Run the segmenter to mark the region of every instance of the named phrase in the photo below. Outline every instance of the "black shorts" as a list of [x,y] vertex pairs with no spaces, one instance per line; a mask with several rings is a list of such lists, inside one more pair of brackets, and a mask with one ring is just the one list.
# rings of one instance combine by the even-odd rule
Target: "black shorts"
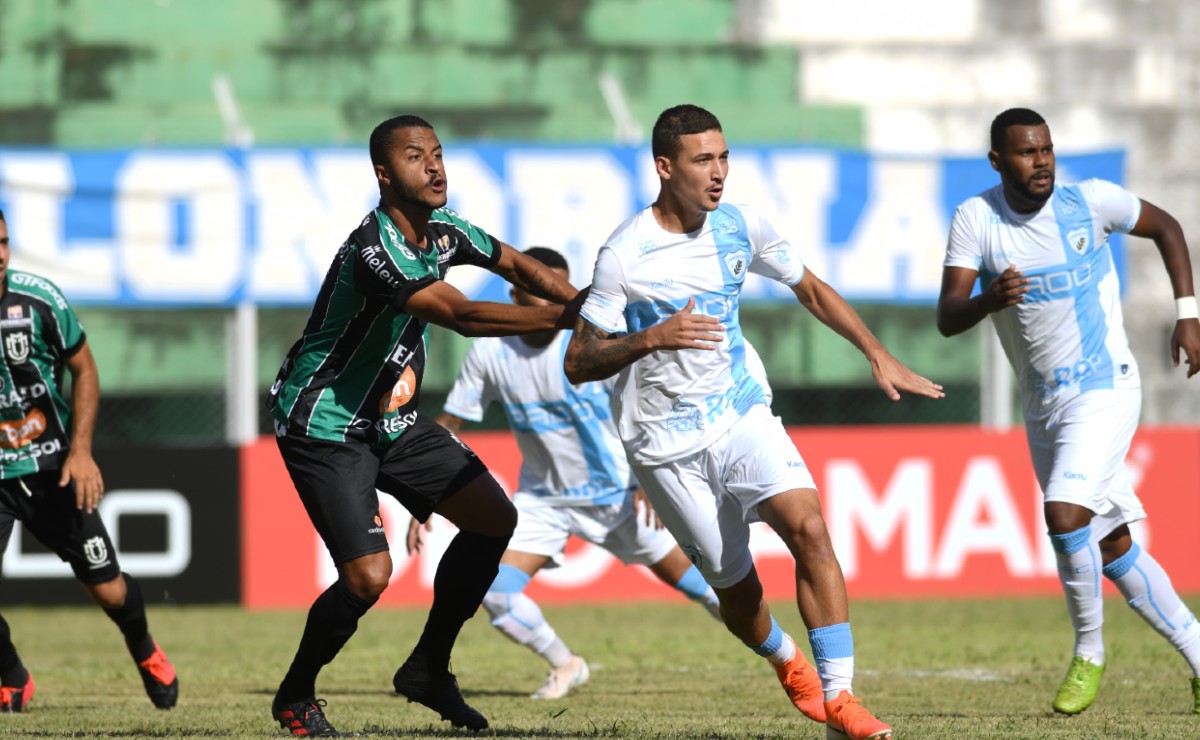
[[359,442],[333,442],[300,436],[277,436],[278,446],[289,473],[310,518],[336,563],[388,550],[388,543],[379,513],[378,490],[394,496],[418,521],[425,522],[440,503],[488,470],[471,450],[445,429],[419,414],[417,420],[408,431],[388,448],[381,451]]
[[89,513],[76,508],[74,481],[61,489],[58,485],[61,473],[58,469],[24,475],[18,478],[0,480],[0,561],[9,542],[15,521],[21,521],[25,530],[70,565],[76,576],[83,583],[93,585],[108,582],[120,575],[115,548],[97,509]]

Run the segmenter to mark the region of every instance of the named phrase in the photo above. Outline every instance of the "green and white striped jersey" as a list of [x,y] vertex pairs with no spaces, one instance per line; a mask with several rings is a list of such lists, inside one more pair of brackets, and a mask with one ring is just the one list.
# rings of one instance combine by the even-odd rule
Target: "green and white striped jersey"
[[86,340],[83,328],[60,290],[52,282],[31,273],[9,270],[5,278],[5,291],[0,303],[0,345],[4,360],[0,365],[0,478],[9,479],[40,471],[61,468],[69,448],[70,408],[63,397],[61,388],[65,361],[80,349]]
[[426,359],[427,322],[405,313],[404,304],[417,291],[444,277],[449,268],[459,263],[491,268],[500,260],[499,241],[447,208],[435,209],[426,228],[427,250],[422,250],[406,240],[382,210],[373,210],[342,244],[322,284],[301,338],[292,346],[278,374],[269,402],[279,435],[298,435],[332,441],[356,441],[385,446],[398,439],[417,418],[418,394]]

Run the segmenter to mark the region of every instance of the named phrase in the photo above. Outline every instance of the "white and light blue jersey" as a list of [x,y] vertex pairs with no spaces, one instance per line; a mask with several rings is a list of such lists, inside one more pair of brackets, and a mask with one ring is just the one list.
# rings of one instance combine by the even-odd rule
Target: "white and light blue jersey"
[[1141,200],[1109,181],[1093,179],[1074,185],[1056,185],[1051,197],[1037,213],[1017,214],[1008,205],[999,185],[963,202],[954,213],[944,266],[975,269],[985,287],[1012,264],[1030,281],[1024,302],[991,314],[1003,347],[1020,383],[1026,417],[1041,418],[1056,404],[1092,389],[1137,388],[1140,384],[1136,363],[1130,351],[1123,324],[1118,280],[1108,242],[1110,233],[1129,233],[1140,215]]
[[501,402],[523,457],[515,500],[524,499],[542,504],[564,506],[600,506],[621,503],[635,484],[612,418],[611,401],[614,381],[588,382],[573,387],[567,380],[563,368],[563,357],[572,332],[563,331],[547,347],[531,347],[518,337],[491,337],[478,339],[470,348],[444,406],[446,412],[470,421],[481,421],[488,405],[495,401]]
[[797,249],[779,235],[772,225],[747,206],[723,204],[708,215],[702,228],[688,234],[669,233],[658,224],[650,207],[620,225],[600,250],[589,295],[580,315],[604,331],[633,333],[654,325],[683,309],[692,297],[696,301],[695,312],[718,318],[725,329],[725,339],[713,350],[656,351],[619,372],[614,410],[619,432],[629,458],[639,465],[653,465],[684,457],[706,447],[756,404],[769,404],[769,392],[761,363],[744,339],[739,322],[740,293],[748,271],[794,286],[803,278],[804,264]]

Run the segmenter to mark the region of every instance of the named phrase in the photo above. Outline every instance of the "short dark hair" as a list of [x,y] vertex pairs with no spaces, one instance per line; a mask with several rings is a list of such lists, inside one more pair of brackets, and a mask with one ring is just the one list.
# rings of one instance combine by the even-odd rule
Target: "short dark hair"
[[392,133],[399,129],[412,127],[433,129],[432,125],[423,118],[413,115],[401,115],[384,121],[375,127],[371,134],[369,141],[369,151],[371,159],[373,165],[384,164],[391,138]]
[[661,156],[672,157],[680,150],[680,139],[683,135],[696,134],[714,130],[721,131],[722,127],[716,116],[704,108],[690,104],[682,104],[664,110],[658,118],[653,128],[651,141],[652,155],[656,158]]
[[997,115],[992,122],[990,132],[990,140],[991,150],[999,152],[1003,150],[1008,129],[1014,126],[1032,126],[1043,125],[1047,122],[1041,115],[1031,109],[1023,108],[1010,108]]
[[0,221],[6,221],[3,210],[1,208],[0,211]]
[[563,255],[557,251],[551,248],[542,246],[534,246],[526,249],[523,253],[532,258],[551,268],[563,269],[569,273],[569,267],[567,261]]

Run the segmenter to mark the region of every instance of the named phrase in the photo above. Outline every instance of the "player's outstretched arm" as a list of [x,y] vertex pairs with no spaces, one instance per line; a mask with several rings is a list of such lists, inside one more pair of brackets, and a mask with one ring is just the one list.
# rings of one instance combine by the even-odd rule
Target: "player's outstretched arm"
[[863,353],[871,364],[873,375],[877,383],[891,400],[899,400],[901,391],[933,398],[944,397],[941,386],[913,372],[893,357],[883,344],[873,335],[850,305],[830,286],[818,278],[810,271],[806,271],[804,277],[793,289],[801,304],[819,320],[849,341]]
[[99,402],[99,385],[97,365],[86,341],[65,363],[72,377],[72,409],[70,446],[61,471],[59,486],[63,487],[74,480],[76,507],[90,514],[96,508],[104,491],[104,485],[101,473],[92,456],[92,443]]
[[435,418],[436,423],[451,432],[456,433],[460,431],[465,420],[453,414],[444,411]]
[[564,369],[569,381],[576,384],[610,377],[625,367],[655,351],[688,349],[711,350],[724,339],[724,328],[716,318],[694,313],[695,299],[691,297],[685,307],[662,322],[631,334],[620,334],[607,332],[581,317],[577,319],[575,328],[565,354]]
[[989,314],[1023,302],[1028,290],[1029,280],[1014,266],[1010,265],[1005,271],[991,282],[979,295],[972,297],[971,293],[978,274],[976,270],[959,267],[945,267],[937,308],[937,325],[940,332],[947,337],[961,333],[977,325]]
[[580,292],[560,275],[538,260],[530,257],[508,244],[500,242],[501,251],[500,258],[492,270],[511,284],[533,295],[563,305],[570,303]]
[[[1195,296],[1190,259],[1186,242],[1182,229],[1177,220],[1168,213],[1148,202],[1142,201],[1139,218],[1130,234],[1152,239],[1158,248],[1171,281],[1174,295],[1177,300],[1182,299],[1189,309],[1183,313],[1195,313]],[[1187,377],[1190,378],[1200,372],[1200,320],[1193,316],[1177,319],[1170,341],[1170,350],[1174,366],[1179,367],[1181,352],[1185,357],[1188,366]],[[1189,297],[1193,298],[1191,302],[1185,301]]]
[[507,336],[549,331],[559,328],[564,312],[563,306],[549,306],[535,307],[493,302],[473,301],[448,283],[439,280],[432,282],[411,295],[401,307],[406,313],[469,337],[492,336]]

